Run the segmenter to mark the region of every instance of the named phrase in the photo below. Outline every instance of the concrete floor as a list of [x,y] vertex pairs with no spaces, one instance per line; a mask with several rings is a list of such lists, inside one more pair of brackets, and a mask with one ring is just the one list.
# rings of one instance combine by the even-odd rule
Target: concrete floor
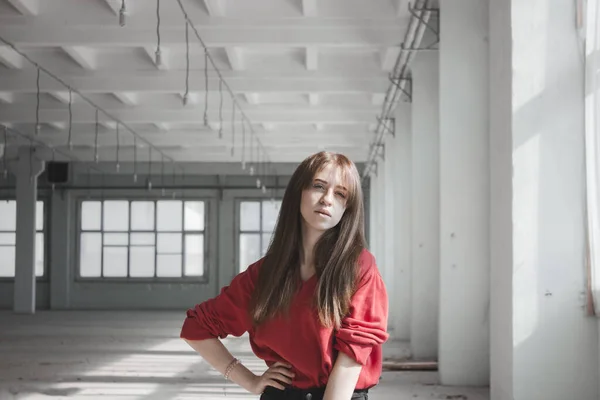
[[[253,399],[257,398],[225,380],[205,364],[178,336],[184,314],[171,312],[39,312],[33,316],[14,315],[7,311],[0,313],[0,400],[77,399],[148,400],[201,399]],[[489,400],[488,388],[450,388],[437,385],[437,372],[385,372],[380,384],[371,393],[370,398],[376,400],[392,400],[417,399],[422,400],[447,399]],[[233,338],[225,341],[227,347],[251,369],[258,373],[265,369],[264,364],[254,357],[246,340]],[[397,353],[401,347],[391,343],[389,353]]]

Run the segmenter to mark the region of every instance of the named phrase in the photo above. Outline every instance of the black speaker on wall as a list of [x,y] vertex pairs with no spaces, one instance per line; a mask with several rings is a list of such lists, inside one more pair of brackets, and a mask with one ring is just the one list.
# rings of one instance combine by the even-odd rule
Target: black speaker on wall
[[69,176],[69,162],[60,162],[52,161],[47,163],[46,172],[47,179],[48,183],[55,184],[64,184],[68,182]]

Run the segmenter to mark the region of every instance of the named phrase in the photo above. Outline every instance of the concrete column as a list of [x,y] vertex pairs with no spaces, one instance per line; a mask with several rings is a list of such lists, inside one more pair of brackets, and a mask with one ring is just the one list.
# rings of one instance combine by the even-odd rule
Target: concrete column
[[416,359],[436,359],[438,352],[438,315],[439,303],[438,299],[439,281],[439,131],[439,71],[438,56],[436,52],[426,52],[418,55],[412,67],[413,80],[412,107],[412,266],[410,339],[412,356]]
[[[394,163],[397,156],[394,153],[394,145],[395,137],[388,133],[386,137],[385,146],[385,159],[382,166],[384,170],[384,177],[383,188],[385,222],[383,226],[384,253],[385,261],[386,283],[389,303],[393,304],[389,292],[394,290],[397,278],[395,257],[396,233],[396,227],[394,223],[395,207],[394,186],[397,184],[394,175]],[[394,307],[390,307],[389,313],[388,324],[391,338],[396,339],[398,334],[395,330],[398,316],[398,310]]]
[[14,292],[14,313],[35,314],[35,298],[36,288],[35,259],[36,211],[37,189],[37,179],[44,169],[44,162],[35,158],[35,148],[27,146],[19,147],[15,173],[16,177],[17,222],[16,243],[16,266]]
[[412,161],[411,154],[411,105],[407,103],[399,106],[395,114],[395,123],[396,135],[393,141],[393,177],[394,203],[395,207],[393,223],[394,229],[394,287],[390,297],[390,304],[393,304],[395,317],[394,334],[395,338],[401,340],[410,340],[411,296],[411,233],[412,229],[411,194],[411,165]]
[[54,310],[61,310],[70,308],[70,293],[72,278],[72,270],[71,265],[73,246],[73,242],[76,238],[71,225],[73,221],[72,216],[76,211],[74,207],[71,207],[72,202],[70,197],[65,191],[57,190],[52,193],[50,204],[50,209],[51,223],[48,230],[50,239],[55,238],[68,238],[60,241],[50,240],[52,247],[49,253],[50,267],[49,271],[50,277],[50,308]]
[[511,0],[493,0],[489,5],[490,37],[490,187],[491,192],[490,235],[491,298],[490,343],[490,394],[492,400],[515,400],[513,392],[513,313],[512,290],[513,268],[512,224],[512,155],[512,43],[511,20]]
[[489,250],[490,224],[489,105],[489,88],[488,1],[472,0],[455,0],[450,2],[441,2],[440,80],[440,261],[439,372],[442,383],[449,385],[487,385],[489,381],[489,366],[490,254]]

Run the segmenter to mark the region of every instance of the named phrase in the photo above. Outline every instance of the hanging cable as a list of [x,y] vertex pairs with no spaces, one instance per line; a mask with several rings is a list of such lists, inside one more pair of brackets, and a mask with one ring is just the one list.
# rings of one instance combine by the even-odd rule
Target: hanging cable
[[242,118],[242,170],[245,170],[246,168],[246,162],[245,158],[246,154],[246,137],[245,122]]
[[220,78],[219,83],[220,100],[219,113],[219,139],[222,139],[223,135],[223,93],[222,88],[223,82]]
[[137,183],[137,138],[138,137],[134,136],[134,164],[133,168],[134,172],[133,177],[133,182],[136,183]]
[[152,169],[152,150],[153,149],[149,148],[148,171],[148,175],[146,183],[147,183],[147,190],[150,191],[152,190],[152,183],[151,179]]
[[119,25],[122,27],[124,27],[126,23],[126,7],[125,0],[122,0],[121,5],[121,7],[119,11]]
[[232,108],[232,133],[231,155],[233,158],[235,151],[234,153],[235,145],[235,120],[236,106],[234,101]]
[[36,117],[35,130],[35,134],[38,135],[40,134],[41,128],[39,116],[40,110],[40,78],[41,72],[40,74],[40,70],[38,67],[37,71],[36,88],[37,86],[36,97]]
[[204,117],[204,125],[208,127],[208,89],[209,91],[208,84],[208,51],[205,47],[204,51],[205,57],[204,71],[205,73],[205,98]]
[[185,89],[185,93],[183,97],[183,104],[185,107],[188,103],[189,91],[189,79],[190,65],[189,42],[189,24],[186,20],[185,36],[186,44],[186,66]]
[[156,9],[157,25],[156,29],[157,39],[157,48],[155,54],[155,64],[160,67],[162,63],[161,42],[160,27],[161,22],[160,13],[160,0],[156,0]]
[[165,186],[164,179],[165,175],[164,168],[164,157],[161,157],[161,194],[164,198],[165,194]]
[[252,140],[252,134],[253,132],[251,130],[250,135],[250,160],[251,164],[249,169],[249,173],[252,177],[254,174],[254,169],[255,171],[254,162],[254,150]]
[[29,141],[29,168],[30,177],[29,175],[30,181],[31,182],[33,182],[33,162],[34,152],[33,143],[30,138]]
[[72,150],[73,146],[72,139],[72,121],[73,117],[72,108],[72,91],[73,90],[69,89],[69,102],[68,106],[69,118],[68,139],[68,146],[69,150]]
[[5,125],[3,128],[3,150],[2,154],[3,172],[3,179],[5,180],[7,179],[8,171],[6,159],[7,158],[8,138],[8,129]]
[[99,113],[98,109],[96,109],[95,114],[95,134],[94,155],[94,159],[95,163],[99,163],[98,148],[98,144],[99,124]]
[[[161,150],[157,148],[149,141],[138,133],[133,128],[111,113],[107,111],[95,102],[85,95],[79,90],[66,83],[65,81],[52,72],[35,61],[30,57],[1,35],[0,36],[0,43],[1,43],[7,46],[37,69],[44,73],[70,91],[77,95],[86,103],[92,107],[101,111],[110,119],[120,123],[122,127],[132,134],[135,137],[152,148],[158,153],[164,155],[167,160],[174,161],[173,158],[166,156]],[[185,172],[181,166],[181,173],[185,175]]]
[[120,169],[120,133],[119,124],[117,121],[116,128],[116,172],[119,173]]

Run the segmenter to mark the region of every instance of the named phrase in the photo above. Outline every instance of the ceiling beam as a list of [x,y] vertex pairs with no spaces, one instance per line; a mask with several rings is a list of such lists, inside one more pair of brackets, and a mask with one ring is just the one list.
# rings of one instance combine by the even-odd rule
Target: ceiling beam
[[24,16],[36,16],[39,11],[39,0],[7,0],[10,5],[14,8],[21,14]]
[[[255,123],[292,124],[305,123],[318,123],[339,124],[368,123],[373,121],[380,110],[376,107],[341,109],[337,107],[285,107],[275,108],[259,106],[255,108],[248,108],[244,111],[249,120]],[[106,111],[115,118],[127,123],[153,123],[158,120],[167,123],[203,123],[203,107],[189,107],[183,108],[178,106],[173,108],[163,107],[144,107],[107,109]],[[34,123],[36,114],[31,112],[30,108],[15,104],[0,107],[0,121],[19,123]],[[68,118],[68,110],[64,107],[48,109],[43,107],[40,111],[40,122],[65,122]],[[87,105],[80,104],[73,107],[73,123],[95,123],[95,110]],[[208,111],[209,122],[219,122],[219,108],[213,108]],[[224,109],[222,113],[224,120],[231,120],[232,110]],[[99,121],[115,122],[112,119],[100,112]]]
[[162,71],[169,70],[169,49],[168,49],[161,45],[161,65],[156,65],[156,49],[157,51],[156,45],[152,46],[142,46],[145,52],[154,66],[158,69]]
[[228,60],[232,70],[239,71],[244,69],[244,59],[243,50],[238,47],[227,47],[225,49],[227,56]]
[[317,123],[319,124],[315,124],[315,130],[319,132],[321,132],[325,130],[325,124],[321,123]]
[[10,104],[14,102],[14,94],[10,92],[0,92],[0,102],[8,104]]
[[[122,1],[120,0],[99,0],[102,2],[106,4],[114,14],[115,15],[119,15],[120,9],[121,9]],[[131,10],[131,1],[126,0],[126,6],[127,12],[128,14]]]
[[260,102],[260,95],[257,93],[246,93],[245,96],[248,103],[252,105],[258,105]]
[[397,59],[400,53],[400,47],[389,47],[382,51],[381,56],[381,67],[383,71],[392,71],[395,65]]
[[120,101],[124,104],[131,106],[134,106],[138,104],[138,97],[137,93],[127,92],[114,92],[113,95]]
[[11,48],[7,46],[0,46],[0,63],[4,64],[6,67],[14,69],[21,69],[23,66],[23,60],[22,56],[17,53]]
[[[323,93],[353,94],[386,92],[389,85],[387,74],[381,72],[374,75],[361,76],[356,74],[345,75],[341,71],[338,75],[322,74],[309,76],[304,73],[290,73],[277,76],[237,73],[222,74],[234,93],[286,93],[290,94]],[[66,74],[61,77],[83,93],[104,93],[125,92],[181,94],[186,71],[173,71],[165,72],[151,71],[137,72],[131,71],[117,74],[102,72],[79,74]],[[36,93],[35,71],[28,70],[20,72],[9,72],[0,74],[0,87],[4,91],[19,93]],[[40,85],[41,92],[65,91],[64,86],[42,74]],[[219,91],[219,77],[211,76],[208,81],[209,98],[213,99]],[[195,79],[190,81],[190,91],[204,93],[204,79]]]
[[49,92],[48,94],[60,102],[64,104],[68,104],[69,102],[69,92],[65,91],[55,91],[53,92]]
[[89,48],[81,46],[66,46],[62,47],[63,51],[73,59],[80,66],[84,69],[91,70],[96,69],[96,53],[94,49]]
[[264,130],[268,132],[271,132],[275,130],[275,124],[271,123],[263,123],[262,125]]
[[397,18],[405,15],[409,13],[408,8],[408,4],[409,0],[393,0],[395,4],[396,14]]
[[225,16],[225,7],[224,0],[202,0],[208,13],[211,17],[221,17]]
[[47,124],[54,129],[60,131],[62,131],[66,129],[67,125],[65,122],[54,122]]
[[305,61],[306,69],[312,71],[316,71],[318,68],[318,49],[315,47],[307,47],[305,50]]
[[320,101],[319,94],[317,93],[311,93],[308,95],[309,103],[311,106],[315,106],[319,105]]
[[157,127],[160,131],[168,131],[172,128],[171,127],[168,123],[160,122],[156,122],[152,124]]
[[[326,20],[310,24],[290,22],[282,25],[280,20],[274,20],[272,24],[267,24],[262,21],[244,23],[244,25],[234,24],[210,24],[202,27],[202,38],[208,47],[230,48],[261,45],[297,47],[324,46],[340,48],[353,48],[357,47],[380,48],[398,46],[399,38],[403,37],[408,23],[392,19],[388,21],[358,22],[337,24]],[[63,46],[116,47],[121,48],[150,46],[154,55],[155,47],[156,27],[150,23],[146,26],[128,30],[126,35],[118,24],[108,25],[57,25],[33,22],[29,24],[0,24],[0,36],[7,38],[20,47],[58,47]],[[181,45],[185,36],[185,25],[180,23],[161,32],[161,44],[168,48],[170,44]],[[276,27],[277,34],[272,34]]]
[[302,11],[304,16],[307,17],[313,17],[317,16],[318,12],[317,7],[317,0],[302,0]]

